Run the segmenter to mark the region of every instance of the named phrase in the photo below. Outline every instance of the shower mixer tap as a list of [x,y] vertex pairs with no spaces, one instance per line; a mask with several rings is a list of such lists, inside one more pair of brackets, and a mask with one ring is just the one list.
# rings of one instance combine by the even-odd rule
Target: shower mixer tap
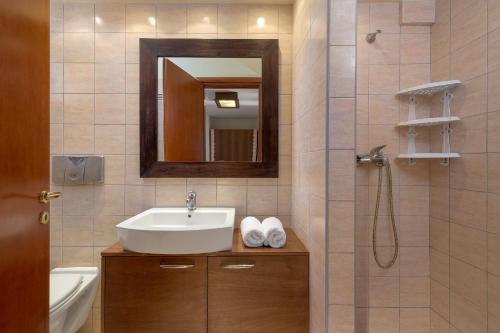
[[382,151],[386,146],[387,145],[382,145],[374,148],[367,154],[361,155],[357,155],[356,158],[358,165],[373,163],[375,165],[379,167],[385,166],[387,162],[387,158]]

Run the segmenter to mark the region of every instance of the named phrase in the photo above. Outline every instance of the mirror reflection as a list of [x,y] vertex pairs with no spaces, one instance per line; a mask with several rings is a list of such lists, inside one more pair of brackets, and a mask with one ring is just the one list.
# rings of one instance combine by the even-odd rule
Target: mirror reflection
[[261,162],[261,89],[262,66],[260,58],[194,58],[164,57],[158,59],[158,156],[160,161],[181,162],[218,162],[222,161]]

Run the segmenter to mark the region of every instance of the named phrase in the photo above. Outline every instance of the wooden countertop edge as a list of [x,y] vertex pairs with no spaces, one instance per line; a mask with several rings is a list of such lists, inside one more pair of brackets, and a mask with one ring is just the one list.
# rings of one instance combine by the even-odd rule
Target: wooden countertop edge
[[212,257],[215,256],[221,257],[226,256],[234,256],[271,255],[306,255],[310,255],[306,248],[291,228],[285,228],[287,236],[287,243],[284,248],[277,249],[268,247],[250,248],[244,246],[239,229],[234,229],[233,248],[231,251],[225,251],[208,253],[192,254],[158,254],[138,253],[124,250],[119,241],[115,243],[101,252],[101,256],[105,257],[120,256],[204,256]]

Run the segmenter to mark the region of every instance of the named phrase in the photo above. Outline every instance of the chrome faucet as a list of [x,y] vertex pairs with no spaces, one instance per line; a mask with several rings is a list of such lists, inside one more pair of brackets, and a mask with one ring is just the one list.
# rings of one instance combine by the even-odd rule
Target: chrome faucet
[[372,163],[379,167],[380,167],[384,166],[387,162],[387,158],[382,151],[382,149],[386,147],[386,145],[382,145],[372,149],[369,154],[361,155],[357,155],[356,158],[358,165],[370,163]]
[[190,213],[197,209],[196,204],[196,192],[194,191],[189,191],[187,195],[186,201],[186,205],[188,210]]

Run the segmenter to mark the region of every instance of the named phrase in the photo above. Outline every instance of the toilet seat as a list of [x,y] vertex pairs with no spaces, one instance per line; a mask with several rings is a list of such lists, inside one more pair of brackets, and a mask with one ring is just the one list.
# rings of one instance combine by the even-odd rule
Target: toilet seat
[[56,310],[60,307],[76,293],[80,287],[83,281],[83,276],[80,274],[50,274],[50,285],[54,287],[50,287],[49,307],[49,311],[52,312]]

